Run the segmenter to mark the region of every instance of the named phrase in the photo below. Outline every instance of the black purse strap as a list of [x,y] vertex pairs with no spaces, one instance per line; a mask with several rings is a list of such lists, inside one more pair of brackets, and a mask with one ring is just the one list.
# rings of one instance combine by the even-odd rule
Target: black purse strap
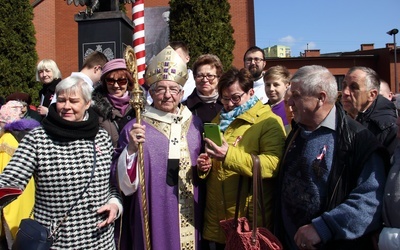
[[49,238],[53,238],[57,233],[61,225],[64,223],[71,212],[88,188],[93,179],[96,165],[96,152],[95,141],[93,141],[93,146],[94,154],[93,152],[94,157],[94,161],[91,173],[91,176],[89,180],[83,190],[80,194],[78,198],[76,199],[75,200],[73,204],[65,214],[63,218],[51,232],[49,236]]

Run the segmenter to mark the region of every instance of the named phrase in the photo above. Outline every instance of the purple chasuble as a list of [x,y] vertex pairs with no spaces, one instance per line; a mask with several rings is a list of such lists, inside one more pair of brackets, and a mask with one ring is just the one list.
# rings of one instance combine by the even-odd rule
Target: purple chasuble
[[[179,161],[179,172],[185,171],[192,189],[182,191],[182,179],[180,175],[178,185],[171,186],[167,184],[167,164],[169,156],[170,140],[168,130],[163,122],[147,117],[143,118],[142,124],[146,126],[146,140],[143,146],[146,189],[150,224],[151,246],[153,250],[178,249],[200,249],[200,244],[204,204],[203,192],[204,184],[197,176],[196,161],[202,149],[202,123],[200,119],[192,115],[186,122],[182,122],[181,141],[180,145],[178,155],[187,155]],[[138,250],[145,249],[143,218],[141,208],[142,197],[140,187],[132,196],[125,196],[122,227],[121,246],[122,250],[133,249]],[[112,167],[112,175],[115,181],[117,158],[128,143],[129,132],[135,120],[131,120],[121,132],[118,146]],[[182,236],[187,234],[194,233],[194,242],[181,243]],[[188,232],[181,231],[181,227],[185,228],[185,224],[190,226]],[[191,216],[186,215],[185,210],[192,210]],[[116,234],[119,235],[119,227],[115,227]],[[158,130],[163,126],[162,133]],[[184,105],[180,109],[187,109]],[[186,166],[186,170],[181,169]]]

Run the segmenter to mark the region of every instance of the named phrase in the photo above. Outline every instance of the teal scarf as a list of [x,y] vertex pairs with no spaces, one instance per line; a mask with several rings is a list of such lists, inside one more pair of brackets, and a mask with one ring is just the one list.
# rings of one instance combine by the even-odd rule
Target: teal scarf
[[247,101],[247,102],[241,105],[236,107],[232,110],[228,112],[226,112],[224,108],[221,110],[220,119],[220,128],[222,132],[224,132],[233,120],[234,120],[240,115],[244,113],[251,108],[257,103],[259,99],[254,95]]

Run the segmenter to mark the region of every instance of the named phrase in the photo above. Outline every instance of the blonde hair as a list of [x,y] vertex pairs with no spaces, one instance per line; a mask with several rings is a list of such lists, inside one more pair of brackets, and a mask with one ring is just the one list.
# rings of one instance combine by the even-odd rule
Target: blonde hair
[[52,71],[54,79],[62,78],[61,72],[60,71],[57,65],[54,60],[48,59],[42,59],[38,64],[36,68],[36,80],[39,81],[40,81],[39,75],[39,71],[46,69],[48,69]]

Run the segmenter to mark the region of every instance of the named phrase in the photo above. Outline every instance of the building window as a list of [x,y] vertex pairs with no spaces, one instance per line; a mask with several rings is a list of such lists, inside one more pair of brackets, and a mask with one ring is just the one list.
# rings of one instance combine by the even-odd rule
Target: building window
[[335,77],[338,87],[338,91],[342,91],[342,81],[343,81],[345,76],[343,75],[336,75],[333,77]]

